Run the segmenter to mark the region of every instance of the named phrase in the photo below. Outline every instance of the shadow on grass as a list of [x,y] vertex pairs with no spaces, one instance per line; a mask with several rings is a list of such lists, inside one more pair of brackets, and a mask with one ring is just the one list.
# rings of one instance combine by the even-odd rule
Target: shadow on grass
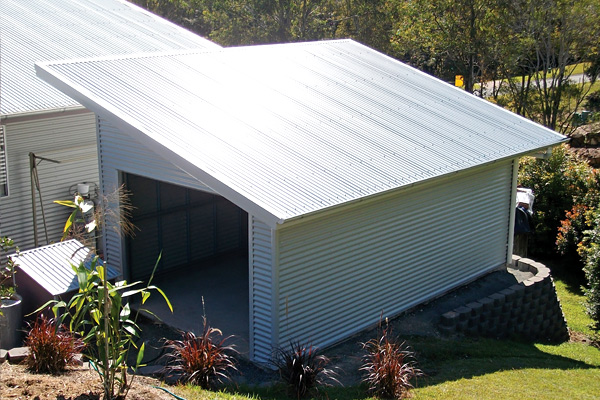
[[567,357],[547,353],[537,348],[534,344],[502,340],[464,338],[459,340],[422,338],[412,338],[411,343],[417,354],[417,358],[420,362],[420,366],[426,376],[419,380],[419,388],[439,384],[444,382],[470,378],[507,370],[524,369],[557,369],[564,370],[587,369],[598,369],[600,367]]
[[[309,397],[303,398],[303,400],[310,399],[324,399],[328,400],[335,399],[346,400],[357,399],[365,399],[369,397],[367,393],[366,387],[356,385],[348,387],[320,387],[317,391],[312,393]],[[285,388],[281,383],[270,387],[256,388],[239,387],[226,389],[227,392],[233,395],[241,395],[256,399],[265,400],[284,400],[295,399],[295,396],[287,396]]]
[[[534,344],[502,340],[461,338],[457,339],[444,339],[429,337],[411,337],[406,340],[416,353],[416,358],[425,375],[419,379],[415,386],[422,388],[443,383],[466,379],[507,370],[526,369],[548,369],[569,370],[600,369],[597,365],[593,365],[564,356],[549,354],[537,348]],[[224,391],[233,394],[240,394],[262,400],[272,400],[287,399],[285,387],[280,384],[272,386],[256,387],[230,387]],[[354,386],[324,388],[312,397],[327,399],[364,399],[369,397],[365,385],[352,385]]]
[[553,277],[564,282],[567,290],[571,293],[578,295],[583,295],[582,286],[586,285],[586,280],[585,275],[582,269],[581,261],[571,257],[557,257],[553,258],[541,258],[534,260],[541,262],[549,268]]

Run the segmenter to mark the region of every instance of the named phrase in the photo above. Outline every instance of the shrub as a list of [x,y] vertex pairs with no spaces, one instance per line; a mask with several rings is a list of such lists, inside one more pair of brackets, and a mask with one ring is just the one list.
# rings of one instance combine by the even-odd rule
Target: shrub
[[[0,265],[0,299],[6,299],[10,298],[15,294],[16,288],[15,280],[14,278],[16,265],[10,257],[4,265]],[[14,241],[8,237],[4,236],[0,238],[0,253],[4,253],[5,255],[12,249],[18,253],[20,249],[14,245]]]
[[75,356],[83,349],[84,345],[82,340],[76,337],[63,326],[55,323],[54,319],[49,319],[44,316],[40,316],[31,326],[24,344],[29,347],[30,352],[26,359],[27,366],[32,371],[38,373],[44,373],[57,374],[64,371],[68,365],[73,365],[76,361]]
[[305,344],[290,341],[289,347],[279,347],[275,349],[271,362],[279,372],[280,378],[287,388],[289,397],[301,398],[317,390],[319,385],[327,385],[331,382],[337,382],[335,371],[325,367],[330,363],[330,359],[324,355],[318,354],[317,349],[310,344]]
[[584,292],[586,296],[586,306],[587,312],[594,322],[596,330],[600,329],[600,208],[597,208],[593,217],[593,221],[590,223],[591,229],[584,231],[585,236],[579,246],[578,250],[584,261],[584,270],[587,282]]
[[182,340],[167,340],[165,346],[171,352],[166,355],[168,362],[165,368],[170,376],[177,375],[180,381],[197,385],[205,389],[213,388],[218,383],[223,383],[223,380],[231,380],[230,372],[237,371],[236,361],[234,357],[237,352],[233,345],[224,344],[233,336],[222,338],[222,332],[218,329],[208,326],[205,316],[203,318],[203,330],[202,335],[197,337],[193,332],[182,332]]
[[578,252],[578,247],[584,238],[584,231],[589,228],[588,225],[588,215],[594,210],[583,204],[575,204],[571,210],[566,213],[565,219],[561,221],[556,241],[557,248],[561,255],[571,258],[576,257]]
[[408,396],[409,390],[413,388],[411,381],[422,374],[421,370],[416,367],[416,361],[413,353],[405,342],[401,342],[396,338],[391,337],[391,328],[388,326],[383,330],[378,339],[373,339],[361,345],[367,354],[363,358],[363,364],[360,369],[364,374],[363,382],[367,383],[369,392],[378,397],[399,399]]
[[[534,206],[535,233],[530,241],[530,251],[533,256],[555,254],[557,251],[556,240],[561,221],[566,218],[566,213],[578,204],[596,206],[599,196],[599,181],[598,176],[586,162],[568,151],[565,145],[554,148],[551,156],[546,160],[525,157],[521,160],[519,174],[519,182],[522,186],[531,188],[536,196]],[[573,233],[573,238],[581,234]]]

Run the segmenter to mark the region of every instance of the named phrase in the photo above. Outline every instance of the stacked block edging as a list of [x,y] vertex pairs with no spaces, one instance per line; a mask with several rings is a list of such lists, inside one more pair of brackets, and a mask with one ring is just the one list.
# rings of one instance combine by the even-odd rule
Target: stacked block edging
[[442,315],[439,328],[445,334],[461,333],[467,335],[500,338],[513,338],[517,339],[558,343],[569,339],[569,335],[566,322],[556,292],[550,271],[545,265],[530,259],[512,255],[512,265],[519,270],[534,273],[532,277],[522,282],[478,300],[457,308]]

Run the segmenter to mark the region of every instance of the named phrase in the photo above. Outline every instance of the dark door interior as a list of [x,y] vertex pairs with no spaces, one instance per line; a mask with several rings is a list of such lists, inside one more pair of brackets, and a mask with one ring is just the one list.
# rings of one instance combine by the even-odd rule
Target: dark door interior
[[186,188],[127,173],[125,180],[127,188],[131,193],[131,201],[133,206],[132,221],[137,228],[135,237],[127,239],[127,254],[130,279],[136,280],[149,278],[161,250],[162,254],[157,273],[163,273],[183,267],[200,263],[205,260],[232,252],[248,253],[248,217],[247,213],[219,195]]

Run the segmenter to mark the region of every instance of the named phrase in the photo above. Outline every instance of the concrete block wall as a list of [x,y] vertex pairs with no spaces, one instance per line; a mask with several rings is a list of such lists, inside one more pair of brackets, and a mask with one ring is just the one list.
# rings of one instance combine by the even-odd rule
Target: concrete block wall
[[512,266],[522,271],[529,271],[534,275],[526,280],[474,302],[469,303],[443,314],[440,321],[440,331],[446,334],[461,333],[467,335],[500,338],[511,338],[523,340],[550,342],[562,342],[569,339],[569,335],[566,322],[556,293],[554,284],[549,270],[545,265],[530,259],[513,255]]

